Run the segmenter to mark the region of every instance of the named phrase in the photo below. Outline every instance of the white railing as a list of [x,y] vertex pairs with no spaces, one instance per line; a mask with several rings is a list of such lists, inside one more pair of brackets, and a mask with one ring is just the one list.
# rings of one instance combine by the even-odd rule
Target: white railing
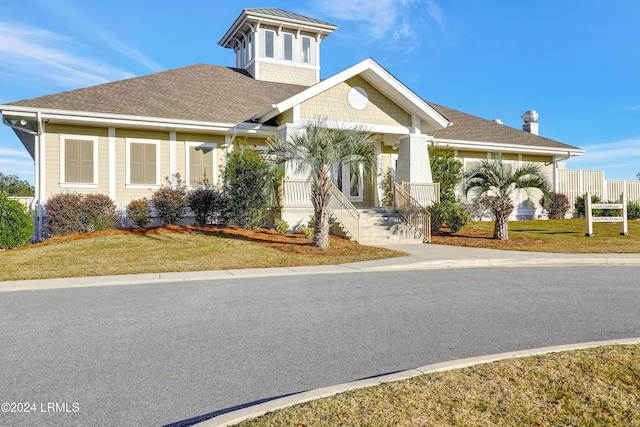
[[311,182],[306,179],[284,179],[283,194],[282,198],[283,202],[283,207],[288,208],[312,208],[313,206],[311,200]]
[[[339,222],[346,235],[353,240],[359,241],[359,223],[360,213],[335,185],[331,183],[331,199],[329,205],[331,215],[335,221]],[[311,201],[311,181],[304,179],[285,179],[283,185],[283,190],[282,199],[284,208],[307,208],[312,209],[313,205]]]
[[401,182],[402,188],[416,201],[423,207],[427,207],[440,201],[440,183],[423,183],[405,182]]
[[329,205],[331,213],[335,220],[340,223],[345,233],[353,240],[359,243],[360,237],[360,213],[341,191],[332,183],[331,186],[331,199]]
[[401,214],[401,215],[410,226],[423,237],[424,242],[431,242],[431,228],[430,213],[415,199],[405,189],[403,183],[394,183],[394,196],[393,201],[395,210]]

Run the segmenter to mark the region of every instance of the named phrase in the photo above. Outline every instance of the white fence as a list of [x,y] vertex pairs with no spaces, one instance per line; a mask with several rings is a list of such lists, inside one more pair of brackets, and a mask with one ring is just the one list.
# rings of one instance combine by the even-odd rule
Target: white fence
[[582,196],[588,192],[599,197],[604,202],[611,200],[618,200],[621,193],[626,192],[627,200],[636,202],[640,201],[640,181],[604,180],[604,171],[557,169],[556,182],[556,187],[555,191],[566,195],[571,206],[571,210],[573,213],[575,200],[577,196]]

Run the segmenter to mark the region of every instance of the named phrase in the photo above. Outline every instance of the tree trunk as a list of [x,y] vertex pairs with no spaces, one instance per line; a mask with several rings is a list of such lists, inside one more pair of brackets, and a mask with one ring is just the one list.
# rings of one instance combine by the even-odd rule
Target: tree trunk
[[513,204],[510,197],[506,196],[498,200],[497,206],[493,209],[493,213],[495,217],[494,235],[493,236],[494,239],[503,240],[509,240],[508,229],[509,216],[513,212],[514,208]]
[[323,173],[319,179],[317,188],[313,188],[311,197],[314,208],[314,213],[315,217],[314,224],[314,233],[311,245],[323,249],[329,248],[329,204],[331,196],[330,190],[331,186],[331,182],[328,173]]
[[508,215],[505,217],[503,212],[496,215],[495,220],[494,233],[493,238],[500,240],[508,240],[509,236],[508,235]]

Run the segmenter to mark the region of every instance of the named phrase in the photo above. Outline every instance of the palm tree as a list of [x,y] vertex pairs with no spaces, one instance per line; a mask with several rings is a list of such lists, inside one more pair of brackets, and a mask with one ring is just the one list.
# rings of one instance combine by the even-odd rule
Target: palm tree
[[366,176],[376,170],[377,162],[377,151],[373,135],[366,130],[358,127],[329,127],[326,119],[312,119],[304,122],[301,129],[291,135],[285,140],[270,141],[270,152],[276,154],[278,163],[289,165],[296,169],[298,173],[308,174],[311,181],[311,199],[315,215],[312,245],[323,249],[329,247],[329,203],[331,199],[331,172],[341,164],[348,166],[354,171],[361,165]]
[[517,167],[510,163],[506,163],[499,159],[484,160],[477,166],[465,174],[464,192],[467,197],[471,195],[480,205],[489,209],[495,218],[494,232],[493,239],[508,240],[508,219],[514,209],[513,198],[521,192],[527,193],[533,189],[539,189],[545,194],[548,190],[548,183],[540,166],[533,164],[526,164]]

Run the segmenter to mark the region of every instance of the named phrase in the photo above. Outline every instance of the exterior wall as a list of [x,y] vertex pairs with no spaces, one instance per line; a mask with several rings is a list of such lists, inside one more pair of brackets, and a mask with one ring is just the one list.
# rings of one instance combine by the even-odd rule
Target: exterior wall
[[290,109],[280,114],[276,117],[276,122],[279,126],[280,125],[288,123],[292,123],[294,122],[294,118],[293,109]]
[[[411,123],[411,116],[367,82],[361,76],[355,76],[301,104],[301,116],[307,118],[323,117],[329,120],[343,121],[366,124],[374,124],[409,127]],[[358,110],[350,105],[347,98],[349,90],[354,87],[361,87],[367,92],[368,102],[365,108]]]
[[[108,194],[108,128],[83,127],[64,125],[48,124],[46,128],[45,141],[45,146],[46,158],[44,159],[45,169],[45,191],[43,203],[50,197],[61,192],[75,192],[84,194],[89,193],[103,193]],[[64,178],[61,174],[61,142],[60,135],[72,135],[98,137],[97,151],[93,154],[98,157],[97,168],[97,186],[67,184],[63,184]]]
[[258,80],[267,81],[292,84],[297,85],[310,86],[316,83],[317,81],[316,77],[317,73],[315,69],[308,68],[302,65],[296,66],[293,64],[276,64],[267,62],[257,61],[258,73]]
[[[542,192],[538,190],[533,190],[528,194],[522,192],[514,201],[517,207],[512,216],[515,219],[522,219],[540,217],[542,214],[539,201],[542,196]],[[551,190],[554,185],[553,177],[554,173],[553,156],[520,155],[511,153],[506,153],[501,155],[502,160],[508,161],[537,164],[542,168],[543,174],[547,179]],[[465,172],[469,170],[475,162],[491,157],[495,157],[495,153],[474,151],[458,151],[457,156],[463,163],[465,167]],[[461,185],[457,191],[458,197],[464,198]]]
[[[296,38],[296,31],[288,31],[284,28],[279,31],[277,27],[267,26],[260,26],[256,58],[266,58],[265,44],[266,42],[265,31],[274,31],[274,58],[269,59],[295,64],[304,64],[302,54],[302,38],[305,36],[310,38],[310,63],[304,65],[318,65],[317,50],[317,43],[314,35],[303,32]],[[292,44],[292,60],[284,60],[284,36],[285,32],[293,35]]]
[[[46,154],[45,165],[45,192],[43,203],[51,196],[65,191],[85,194],[92,193],[109,194],[109,157],[108,128],[85,127],[68,125],[47,124],[45,138],[45,150]],[[121,129],[117,128],[115,132],[115,201],[118,206],[125,206],[132,200],[144,197],[150,198],[154,190],[167,183],[166,178],[170,178],[170,165],[171,161],[170,148],[170,133],[143,130]],[[94,153],[97,159],[97,185],[75,184],[62,184],[61,167],[61,144],[60,135],[72,135],[98,137],[97,149]],[[160,140],[159,149],[160,170],[157,180],[157,185],[126,185],[127,167],[127,138],[134,138],[144,140]],[[177,132],[176,136],[175,171],[185,183],[188,166],[186,162],[187,142],[216,143],[216,175],[214,184],[219,184],[219,175],[225,163],[225,135],[208,135]],[[263,142],[261,138],[254,142]]]

